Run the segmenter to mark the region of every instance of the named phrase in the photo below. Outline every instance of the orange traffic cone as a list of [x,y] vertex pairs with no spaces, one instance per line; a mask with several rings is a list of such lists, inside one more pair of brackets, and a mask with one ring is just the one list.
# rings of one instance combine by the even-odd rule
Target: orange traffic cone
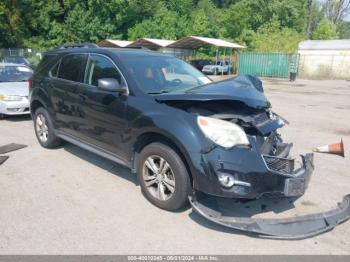
[[343,141],[342,138],[340,143],[338,143],[332,144],[315,148],[313,150],[314,152],[323,153],[335,154],[340,156],[345,157],[345,154]]

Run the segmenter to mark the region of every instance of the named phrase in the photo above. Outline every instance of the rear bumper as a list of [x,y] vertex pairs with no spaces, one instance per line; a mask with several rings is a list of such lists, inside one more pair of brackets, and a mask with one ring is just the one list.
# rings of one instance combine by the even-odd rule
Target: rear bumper
[[350,195],[346,195],[336,208],[326,212],[281,219],[263,219],[239,216],[229,216],[225,214],[225,210],[221,209],[214,197],[205,196],[201,198],[194,195],[190,198],[190,202],[194,211],[209,220],[217,224],[234,229],[256,234],[262,237],[285,239],[302,239],[314,236],[331,230],[339,224],[346,221],[350,218]]

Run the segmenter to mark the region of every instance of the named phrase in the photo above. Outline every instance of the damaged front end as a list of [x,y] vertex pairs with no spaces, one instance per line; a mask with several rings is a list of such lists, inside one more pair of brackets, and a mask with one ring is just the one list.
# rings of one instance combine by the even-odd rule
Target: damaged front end
[[[284,143],[281,137],[278,133],[278,129],[288,123],[285,119],[273,112],[267,99],[264,94],[261,81],[251,76],[242,76],[231,80],[211,84],[181,92],[155,96],[158,101],[187,112],[197,117],[198,126],[207,139],[203,139],[203,147],[200,152],[191,152],[192,162],[196,168],[190,171],[194,174],[194,189],[211,195],[230,198],[243,198],[254,199],[268,194],[291,197],[303,195],[308,185],[313,169],[313,154],[302,155],[299,162],[289,156],[293,143]],[[221,129],[229,130],[226,134]]]
[[[203,139],[203,149],[199,152],[191,152],[191,161],[193,165],[191,172],[194,178],[194,193],[190,200],[193,209],[206,218],[218,224],[237,229],[272,237],[287,238],[302,238],[318,234],[329,230],[350,217],[350,195],[346,196],[341,204],[335,209],[329,212],[286,219],[256,219],[239,216],[228,216],[215,204],[216,200],[225,199],[258,199],[263,196],[286,197],[299,197],[304,194],[309,184],[314,167],[312,153],[301,155],[300,162],[290,156],[293,143],[284,143],[277,130],[289,122],[271,110],[270,104],[263,93],[261,81],[251,76],[241,76],[232,80],[215,83],[192,89],[187,92],[156,96],[158,102],[183,110],[197,117],[198,126],[207,139]],[[232,132],[225,136],[221,128],[229,130],[231,125]],[[236,134],[237,138],[229,138],[231,134]],[[213,128],[209,128],[212,122]]]

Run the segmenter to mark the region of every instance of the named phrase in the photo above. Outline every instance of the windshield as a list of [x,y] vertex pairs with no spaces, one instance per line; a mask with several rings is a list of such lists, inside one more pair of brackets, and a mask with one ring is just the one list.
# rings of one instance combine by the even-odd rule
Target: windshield
[[143,56],[131,56],[125,57],[124,61],[123,61],[129,72],[137,82],[139,87],[145,92],[151,94],[169,93],[192,88],[211,82],[211,80],[189,64],[177,58],[168,56]]
[[7,66],[9,65],[4,66],[0,65],[0,82],[16,82],[27,81],[28,78],[31,77],[33,72],[29,67],[25,66]]

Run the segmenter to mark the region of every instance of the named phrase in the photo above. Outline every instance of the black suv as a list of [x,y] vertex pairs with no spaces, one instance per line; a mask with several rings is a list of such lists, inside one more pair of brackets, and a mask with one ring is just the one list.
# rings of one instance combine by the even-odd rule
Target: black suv
[[233,198],[257,198],[265,194],[277,194],[283,196],[299,196],[304,193],[313,169],[312,154],[302,155],[302,164],[298,167],[294,167],[294,160],[288,157],[292,145],[283,142],[277,130],[286,124],[283,119],[271,111],[270,104],[264,94],[261,81],[251,76],[240,76],[236,78],[214,83],[195,68],[179,59],[169,55],[143,50],[99,48],[91,44],[84,45],[67,45],[45,54],[33,76],[30,97],[30,106],[37,138],[40,144],[46,148],[54,148],[64,140],[128,167],[137,174],[141,188],[147,198],[156,206],[169,210],[175,210],[185,205],[189,196],[198,191],[213,196]]

